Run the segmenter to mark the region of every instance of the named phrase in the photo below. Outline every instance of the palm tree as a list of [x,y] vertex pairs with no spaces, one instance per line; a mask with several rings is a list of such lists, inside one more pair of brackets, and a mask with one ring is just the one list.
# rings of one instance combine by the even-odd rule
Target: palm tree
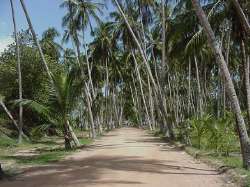
[[55,39],[61,35],[59,33],[55,28],[51,27],[49,28],[43,32],[41,42],[41,46],[44,54],[52,57],[55,61],[59,61],[60,55],[60,51],[61,53],[63,49],[61,45],[56,42]]
[[[23,0],[20,0],[21,5],[25,15],[27,21],[32,34],[34,40],[36,45],[37,45],[39,53],[41,57],[50,81],[54,90],[59,91],[61,91],[59,85],[58,87],[58,82],[55,81],[60,81],[59,82],[59,83],[65,81],[62,77],[62,79],[58,78],[58,80],[57,79],[57,77],[52,74],[49,68],[47,63],[43,52],[34,29],[30,18],[24,2]],[[62,116],[65,118],[61,118],[64,120],[64,130],[65,138],[65,148],[70,148],[70,137],[72,137],[73,138],[76,145],[79,145],[79,142],[73,132],[69,124],[66,120],[65,116]],[[61,97],[59,92],[56,96]],[[65,115],[66,110],[61,112]],[[60,101],[58,102],[59,106],[61,104]],[[68,86],[67,84],[66,86]],[[63,104],[65,104],[64,102]]]
[[[22,83],[22,77],[21,64],[20,57],[19,40],[17,34],[16,22],[15,15],[15,11],[13,3],[13,0],[10,0],[11,8],[12,12],[12,16],[14,31],[15,40],[16,44],[16,48],[17,64],[18,76],[19,94],[19,99],[22,100],[23,96],[22,97],[23,92]],[[20,104],[19,108],[19,112],[18,131],[18,143],[20,143],[22,142],[23,132],[23,108]]]
[[77,78],[79,74],[78,69],[71,67],[69,72],[65,72],[57,75],[52,75],[54,85],[51,85],[50,89],[49,102],[46,106],[43,105],[31,100],[24,100],[19,103],[26,106],[34,110],[39,114],[48,122],[42,125],[43,129],[45,129],[53,125],[63,132],[65,143],[65,149],[71,149],[75,146],[81,146],[76,136],[73,132],[72,128],[69,122],[70,120],[70,116],[73,111],[77,105],[79,98],[81,94],[81,90],[83,85],[82,81]]
[[237,122],[236,125],[239,135],[243,160],[243,167],[249,170],[250,166],[250,141],[247,132],[246,127],[243,116],[242,115],[241,110],[234,86],[225,60],[223,55],[221,49],[218,44],[213,31],[209,22],[198,0],[192,0],[193,6],[195,10],[197,16],[207,36],[208,42],[208,43],[213,51],[214,55],[215,55],[216,61],[219,65],[222,73],[225,78],[226,84],[227,92],[230,98],[232,105],[233,112],[235,113],[236,118]]

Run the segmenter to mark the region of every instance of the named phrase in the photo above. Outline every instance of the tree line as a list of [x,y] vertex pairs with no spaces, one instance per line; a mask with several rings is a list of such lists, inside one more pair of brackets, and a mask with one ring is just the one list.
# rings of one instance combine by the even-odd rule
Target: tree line
[[[50,28],[43,33],[42,37],[38,38],[32,24],[34,20],[30,17],[24,1],[20,0],[22,8],[29,26],[28,30],[18,31],[15,16],[15,4],[10,0],[10,10],[13,20],[14,42],[0,56],[0,87],[1,121],[1,133],[10,128],[20,144],[24,139],[31,141],[36,136],[54,134],[63,136],[66,150],[79,146],[79,142],[74,132],[77,128],[89,131],[90,137],[95,138],[106,130],[120,127],[126,123],[139,127],[157,130],[171,140],[179,140],[186,144],[201,147],[212,147],[217,151],[230,152],[232,146],[241,151],[244,168],[248,169],[250,165],[250,143],[249,138],[250,106],[249,57],[249,42],[250,28],[249,24],[250,4],[247,0],[209,0],[205,1],[191,0],[180,0],[176,1],[166,0],[130,0],[126,1],[112,0],[114,8],[109,14],[109,21],[104,21],[100,19],[103,9],[108,2],[102,2],[87,0],[63,0],[60,6],[66,13],[62,20],[63,33],[59,34],[54,28]],[[87,43],[85,37],[89,29],[93,37],[93,41]],[[62,44],[68,43],[73,47],[67,48],[55,41],[61,36]]]

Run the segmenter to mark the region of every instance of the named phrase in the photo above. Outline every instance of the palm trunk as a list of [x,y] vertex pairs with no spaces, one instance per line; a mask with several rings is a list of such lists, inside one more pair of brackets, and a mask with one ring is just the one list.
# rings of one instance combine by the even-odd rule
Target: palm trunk
[[[19,127],[16,121],[9,110],[8,109],[1,98],[0,99],[0,104],[8,116],[11,120],[18,131],[19,131]],[[28,136],[23,133],[23,130],[21,136],[25,138],[27,140],[29,140]]]
[[232,2],[240,19],[242,25],[245,30],[245,31],[249,37],[250,35],[250,25],[248,20],[242,9],[238,0],[232,0]]
[[241,44],[242,56],[244,67],[245,81],[245,85],[247,100],[247,104],[248,120],[248,125],[250,125],[250,87],[249,72],[250,74],[249,69],[249,56],[246,55],[246,50],[244,41],[242,39]]
[[151,88],[149,76],[147,76],[148,83],[149,97],[149,105],[151,117],[152,124],[151,122],[152,126],[153,131],[155,128],[155,122],[154,109],[154,105],[153,101],[152,90]]
[[189,61],[188,74],[188,119],[190,117],[191,111],[191,61],[189,57]]
[[155,82],[154,77],[153,77],[151,69],[148,63],[144,52],[142,47],[141,47],[140,43],[135,34],[129,23],[129,22],[120,5],[118,1],[116,0],[114,0],[115,3],[125,22],[130,32],[130,33],[132,36],[138,48],[140,53],[143,60],[143,62],[146,67],[148,73],[150,77],[152,83],[155,89],[157,90],[157,86]]
[[[11,8],[12,12],[12,16],[14,31],[16,46],[17,64],[18,77],[19,93],[19,100],[21,101],[23,99],[22,94],[22,79],[21,66],[20,55],[19,40],[17,34],[17,29],[16,25],[15,12],[13,2],[13,0],[10,0]],[[21,102],[19,105],[19,113],[18,132],[18,143],[22,143],[23,127],[23,108]]]
[[236,126],[238,130],[242,151],[241,149],[243,160],[243,167],[247,169],[249,169],[250,165],[250,143],[244,119],[242,115],[241,110],[239,103],[238,97],[237,97],[233,82],[230,75],[227,65],[221,50],[217,42],[215,35],[201,6],[198,0],[192,0],[193,5],[200,22],[204,29],[208,39],[208,43],[210,46],[216,58],[216,61],[219,65],[222,73],[225,78],[226,87],[230,100],[232,104],[232,109],[236,117],[236,122],[237,120]]
[[165,0],[163,0],[161,1],[162,5],[162,54],[161,71],[161,78],[160,80],[162,88],[163,86],[164,82],[164,78],[166,71],[165,73],[166,67],[166,63],[165,65],[166,61],[166,25],[165,8]]
[[20,0],[20,2],[22,6],[22,8],[26,17],[26,19],[27,21],[32,34],[34,41],[36,44],[38,48],[40,56],[41,56],[42,60],[43,63],[49,78],[53,85],[52,73],[50,71],[48,66],[44,55],[41,47],[36,34],[33,27],[32,23],[26,8],[25,4],[23,0]]
[[139,69],[138,68],[138,64],[135,56],[133,52],[132,53],[132,54],[134,61],[137,74],[137,76],[139,83],[141,93],[144,106],[146,112],[146,116],[147,120],[150,130],[153,130],[152,127],[149,117],[149,114],[148,109],[146,103],[145,97],[142,85],[142,81]]
[[66,124],[67,123],[70,135],[71,136],[73,141],[74,141],[75,146],[78,147],[80,146],[80,143],[72,128],[68,120],[67,120]]
[[66,120],[64,124],[63,128],[64,126],[63,130],[64,138],[65,149],[68,150],[73,149],[73,146],[71,142],[72,142],[71,139],[72,139],[70,133],[69,127],[67,123],[67,122]]
[[200,82],[199,69],[197,61],[197,57],[195,55],[194,57],[196,72],[197,87],[198,91],[198,106],[197,111],[199,111],[199,117],[201,117],[203,113],[202,104],[202,100],[201,87]]
[[16,121],[9,110],[8,109],[2,100],[0,100],[0,104],[6,113],[13,123],[17,130],[19,130],[19,129],[18,125]]
[[90,93],[88,89],[86,82],[85,84],[85,89],[84,89],[85,91],[85,95],[87,103],[87,105],[89,116],[91,128],[91,135],[94,140],[96,137],[95,126],[93,116],[92,110],[91,108]]
[[[85,57],[87,65],[88,74],[91,88],[92,92],[92,96],[96,95],[95,94],[93,83],[92,79],[91,70],[89,62],[89,57],[88,56],[86,44],[85,43],[83,44],[85,55]],[[84,32],[83,33],[84,35]]]

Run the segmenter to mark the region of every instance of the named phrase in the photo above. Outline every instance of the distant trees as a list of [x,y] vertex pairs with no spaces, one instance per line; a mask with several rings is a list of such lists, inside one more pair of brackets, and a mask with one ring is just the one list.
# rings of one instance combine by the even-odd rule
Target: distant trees
[[[139,127],[146,127],[152,130],[157,130],[172,140],[178,139],[189,145],[198,142],[199,147],[210,147],[203,145],[202,135],[209,136],[212,142],[219,146],[218,137],[224,140],[229,137],[236,141],[233,125],[238,129],[245,169],[249,167],[249,142],[248,133],[249,127],[245,125],[245,121],[249,123],[243,113],[250,109],[249,98],[249,69],[248,24],[245,18],[249,17],[248,4],[244,2],[232,1],[207,1],[202,4],[197,0],[180,0],[173,4],[168,1],[146,1],[138,0],[120,1],[116,0],[112,1],[117,9],[111,12],[109,22],[99,18],[105,5],[93,1],[67,0],[62,3],[61,7],[66,9],[66,14],[61,21],[65,31],[62,41],[72,43],[72,49],[64,49],[54,39],[60,35],[55,29],[51,28],[45,31],[40,41],[34,30],[23,0],[20,0],[31,32],[16,32],[21,55],[23,100],[20,96],[20,103],[24,104],[24,131],[30,132],[34,127],[45,123],[60,131],[64,138],[66,148],[71,148],[79,145],[76,137],[73,132],[74,128],[78,128],[88,131],[93,139],[104,130],[109,130],[121,126],[124,121]],[[13,120],[17,115],[16,108],[11,108],[11,102],[19,97],[19,85],[17,79],[18,72],[15,67],[18,56],[16,45],[11,45],[0,57],[0,75],[1,87],[0,92],[5,98],[5,103],[13,115]],[[87,44],[86,34],[90,30],[93,40]],[[234,114],[236,121],[224,119],[229,114]],[[222,128],[213,131],[220,122]],[[208,121],[214,123],[207,128]],[[225,129],[225,139],[221,132]],[[203,134],[205,128],[209,132]],[[228,123],[230,128],[225,128]],[[236,145],[235,149],[240,150]]]

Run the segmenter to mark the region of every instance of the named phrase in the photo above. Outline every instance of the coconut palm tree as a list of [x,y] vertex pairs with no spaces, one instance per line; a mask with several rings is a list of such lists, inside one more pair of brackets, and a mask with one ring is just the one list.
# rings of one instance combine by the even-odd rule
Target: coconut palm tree
[[208,44],[209,44],[215,56],[216,60],[217,64],[218,63],[222,73],[225,78],[227,92],[230,98],[232,105],[232,109],[235,114],[237,122],[236,124],[239,135],[243,160],[243,164],[244,168],[249,169],[250,167],[250,141],[247,132],[246,127],[239,103],[238,97],[237,97],[233,82],[230,75],[227,65],[221,50],[215,37],[215,35],[207,18],[198,0],[192,0],[193,6],[197,16],[206,34],[208,40]]
[[65,144],[65,149],[71,149],[74,147],[81,146],[76,136],[73,132],[72,128],[69,122],[71,114],[75,108],[77,106],[83,85],[82,81],[78,79],[79,72],[79,68],[71,67],[69,72],[65,72],[58,74],[52,75],[54,85],[51,85],[50,88],[49,102],[47,105],[43,105],[35,101],[25,99],[27,100],[20,101],[21,104],[32,109],[42,116],[46,122],[43,124],[41,129],[46,129],[52,125],[63,132]]

